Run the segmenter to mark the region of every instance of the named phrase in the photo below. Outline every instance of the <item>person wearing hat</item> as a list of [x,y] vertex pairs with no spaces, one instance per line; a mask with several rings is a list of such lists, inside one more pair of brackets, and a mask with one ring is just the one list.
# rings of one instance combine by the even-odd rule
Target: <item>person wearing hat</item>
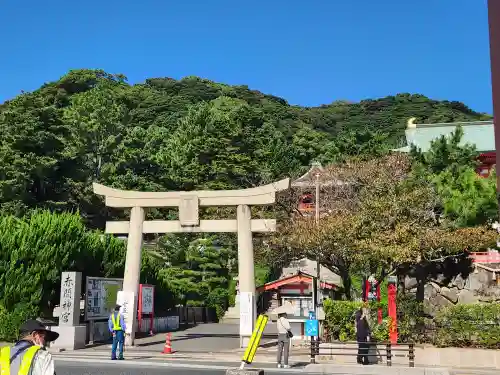
[[109,330],[112,335],[113,339],[112,343],[111,360],[117,360],[116,353],[117,347],[119,351],[118,361],[124,359],[123,355],[124,347],[125,335],[126,327],[125,322],[123,316],[120,312],[121,305],[116,305],[115,310],[110,316],[108,322],[108,326]]
[[54,341],[59,337],[58,333],[48,330],[42,323],[36,320],[28,320],[20,326],[20,340],[10,347],[5,347],[0,350],[0,368],[2,374],[19,375],[55,375],[54,362],[50,353],[45,350],[46,343]]

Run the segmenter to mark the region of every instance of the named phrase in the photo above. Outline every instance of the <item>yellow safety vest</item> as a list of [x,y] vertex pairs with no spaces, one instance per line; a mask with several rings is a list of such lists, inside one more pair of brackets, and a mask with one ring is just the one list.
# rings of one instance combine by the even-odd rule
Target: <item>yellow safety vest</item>
[[[28,375],[32,365],[34,357],[41,347],[37,346],[31,346],[19,355],[20,363],[17,375],[24,375]],[[10,361],[11,353],[10,347],[3,347],[0,352],[0,375],[15,375],[17,374],[11,374],[11,365]]]
[[[114,312],[112,315],[111,313],[111,318],[113,326],[113,330],[116,331],[122,330],[121,324],[120,321],[120,313],[116,314],[115,316]],[[0,375],[4,375],[2,374],[0,374]]]

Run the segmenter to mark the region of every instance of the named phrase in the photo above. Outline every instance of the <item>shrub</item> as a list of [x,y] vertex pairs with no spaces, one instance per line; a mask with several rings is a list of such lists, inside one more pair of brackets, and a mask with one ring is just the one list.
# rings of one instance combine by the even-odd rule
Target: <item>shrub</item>
[[436,333],[434,336],[434,344],[439,346],[466,347],[476,347],[497,349],[500,348],[500,304],[496,303],[486,304],[476,303],[474,304],[464,304],[451,306],[442,310],[435,318],[435,325]]
[[[88,276],[111,277],[123,277],[125,248],[124,242],[111,236],[87,229],[78,214],[66,213],[57,214],[46,211],[34,211],[31,216],[22,219],[12,216],[0,216],[0,303],[5,320],[0,318],[0,336],[12,337],[12,329],[8,325],[26,316],[39,317],[51,317],[54,306],[59,304],[61,276],[62,271],[80,271],[84,279]],[[141,281],[156,285],[156,295],[160,297],[155,303],[155,309],[171,307],[172,302],[171,295],[165,290],[165,286],[158,279],[158,273],[164,264],[145,253],[142,258]]]
[[89,231],[85,228],[79,215],[70,213],[54,214],[47,211],[36,211],[29,217],[22,219],[11,216],[0,217],[0,303],[8,312],[16,311],[18,304],[26,305],[30,311],[36,311],[38,315],[50,314],[53,308],[59,301],[61,275],[62,271],[82,271],[84,276],[108,276],[123,275],[124,243],[110,236],[103,236],[98,232]]
[[[357,338],[355,336],[354,319],[355,312],[363,306],[363,302],[349,301],[336,301],[328,299],[324,301],[325,319],[325,327],[327,331],[328,340],[353,341]],[[370,318],[369,320],[373,338],[378,341],[385,341],[388,337],[389,321],[386,316],[383,320],[381,325],[377,324],[377,311],[380,306],[385,316],[387,310],[385,304],[373,303],[369,305],[370,311]]]
[[[398,296],[398,342],[429,342],[441,347],[468,347],[500,349],[500,303],[483,304],[479,303],[454,305],[440,311],[434,319],[426,318],[423,313],[422,303],[416,301],[414,297]],[[324,304],[325,312],[325,324],[328,340],[355,341],[354,320],[354,312],[362,306],[362,302],[326,300]],[[377,341],[386,341],[389,337],[390,318],[384,317],[382,324],[377,324],[377,303],[370,306],[371,315],[370,319],[373,338]],[[381,305],[385,314],[387,310],[385,305]]]
[[10,312],[4,307],[0,304],[0,341],[12,342],[18,339],[18,334],[20,326],[27,319],[35,317],[36,315],[32,308],[26,305],[18,305],[14,311]]
[[400,294],[397,298],[397,310],[398,342],[431,342],[432,340],[426,336],[427,334],[432,332],[426,332],[425,328],[426,324],[426,320],[424,317],[424,312],[423,303],[416,300],[415,295],[411,294]]

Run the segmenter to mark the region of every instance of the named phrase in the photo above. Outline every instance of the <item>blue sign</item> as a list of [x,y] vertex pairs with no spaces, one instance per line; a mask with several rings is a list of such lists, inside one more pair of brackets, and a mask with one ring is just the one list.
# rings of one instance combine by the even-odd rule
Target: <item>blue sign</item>
[[316,315],[315,311],[309,311],[309,315],[308,319],[310,320],[314,320],[316,319]]
[[305,335],[308,336],[319,336],[319,324],[318,320],[314,320],[310,319],[305,321]]

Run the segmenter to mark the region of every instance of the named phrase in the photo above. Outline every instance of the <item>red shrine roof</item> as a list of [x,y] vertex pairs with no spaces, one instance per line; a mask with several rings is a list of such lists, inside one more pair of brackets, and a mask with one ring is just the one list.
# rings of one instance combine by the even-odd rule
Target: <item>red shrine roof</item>
[[[257,291],[261,292],[278,289],[283,286],[291,284],[304,283],[308,284],[312,284],[314,277],[311,275],[299,271],[292,275],[287,276],[275,281],[269,282],[261,286],[257,287]],[[321,284],[321,288],[326,289],[331,289],[335,290],[338,288],[335,284],[322,281]]]

